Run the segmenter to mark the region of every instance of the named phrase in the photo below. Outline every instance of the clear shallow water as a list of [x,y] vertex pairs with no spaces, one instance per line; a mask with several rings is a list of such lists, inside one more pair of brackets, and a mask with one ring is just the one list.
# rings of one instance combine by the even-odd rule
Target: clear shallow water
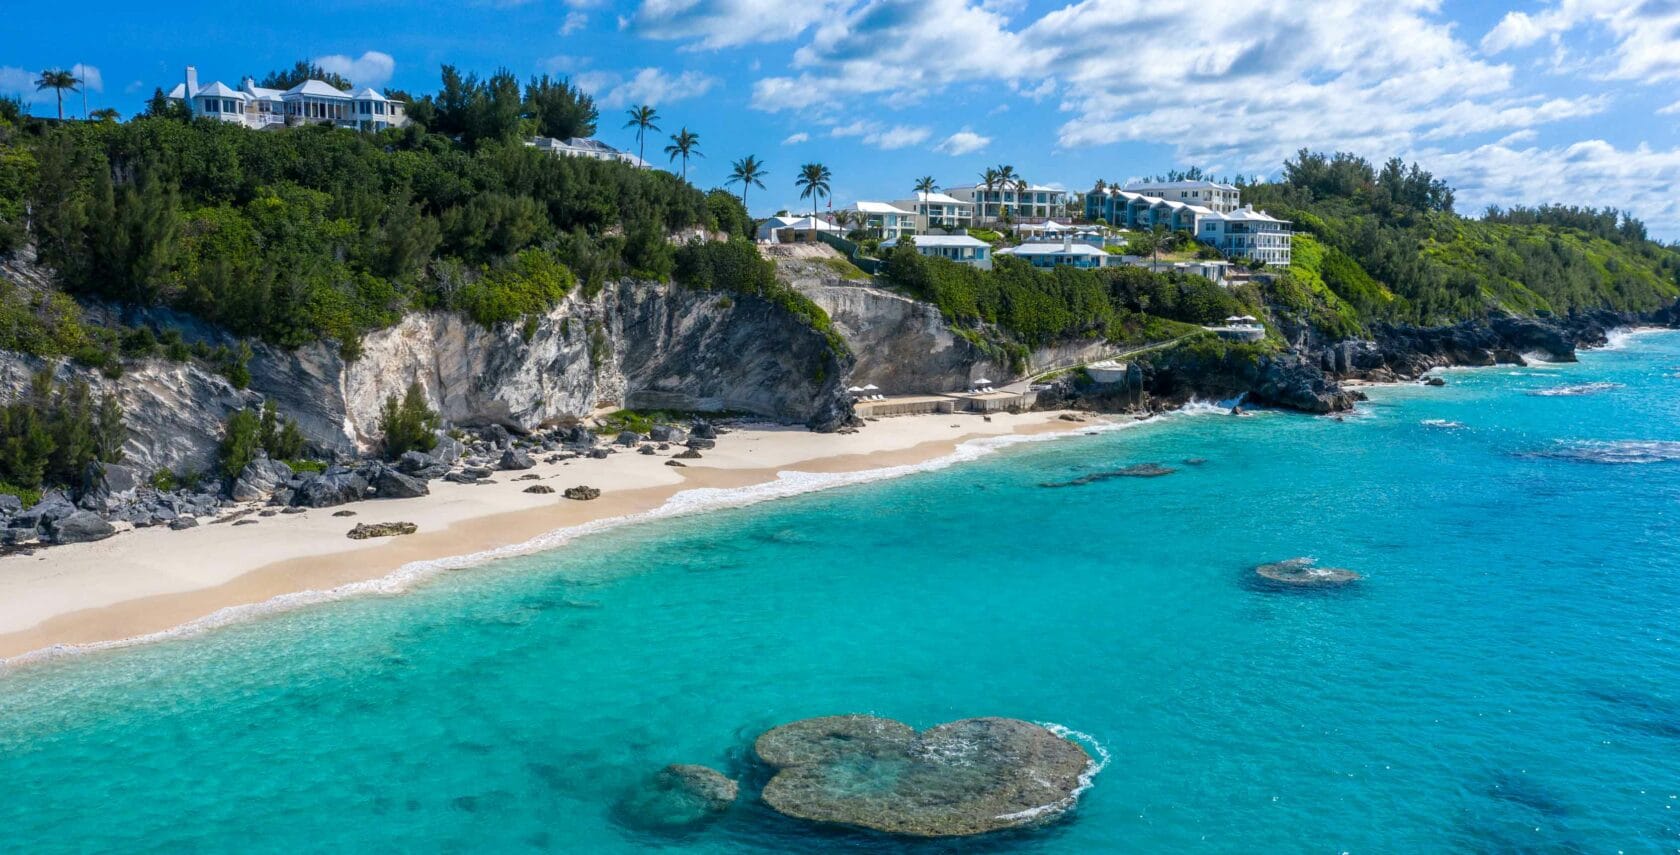
[[[1448,387],[1382,389],[1361,416],[1343,421],[1283,414],[1177,417],[1111,434],[1023,446],[946,471],[609,532],[566,548],[449,576],[402,597],[344,601],[174,642],[33,668],[0,680],[0,826],[5,848],[28,851],[387,850],[622,851],[656,847],[707,852],[897,848],[875,837],[812,833],[750,807],[691,835],[663,836],[624,823],[612,805],[642,775],[673,761],[742,771],[751,737],[778,722],[824,713],[873,712],[923,726],[980,714],[1060,723],[1095,737],[1114,757],[1074,813],[1052,828],[985,841],[984,851],[1661,851],[1680,847],[1680,452],[1680,360],[1680,335],[1653,335],[1568,367],[1448,372]],[[1355,588],[1331,593],[1272,592],[1248,583],[1252,565],[1305,554],[1367,575]],[[1177,467],[1175,475],[1048,489],[1037,486],[1147,461]],[[1571,396],[1529,393],[1592,383],[1618,384]]]

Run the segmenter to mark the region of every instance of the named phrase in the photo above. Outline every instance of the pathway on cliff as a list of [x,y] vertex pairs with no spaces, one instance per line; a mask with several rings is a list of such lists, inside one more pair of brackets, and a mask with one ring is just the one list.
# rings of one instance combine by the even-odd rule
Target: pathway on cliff
[[1210,334],[1205,330],[1185,334],[1163,342],[1111,353],[1075,364],[1057,367],[1042,371],[1002,387],[1003,391],[1020,394],[1029,391],[1031,385],[1040,379],[1050,375],[1079,369],[1098,362],[1128,358],[1154,351],[1169,348],[1193,337]]

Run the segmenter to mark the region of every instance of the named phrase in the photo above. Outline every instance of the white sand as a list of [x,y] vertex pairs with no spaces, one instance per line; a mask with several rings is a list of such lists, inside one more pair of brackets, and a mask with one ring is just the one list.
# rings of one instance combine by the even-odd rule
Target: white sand
[[[970,414],[886,418],[850,435],[816,434],[793,427],[742,428],[720,437],[717,447],[681,468],[664,465],[673,451],[649,456],[623,450],[604,460],[580,459],[519,472],[498,472],[489,486],[431,482],[431,495],[415,499],[370,501],[257,519],[258,525],[207,524],[183,531],[152,528],[123,533],[104,541],[43,549],[34,555],[0,558],[0,660],[55,646],[100,644],[160,633],[230,607],[266,602],[276,597],[378,579],[411,562],[474,554],[527,541],[549,531],[655,510],[682,491],[694,488],[740,488],[774,481],[781,471],[850,472],[921,463],[950,453],[961,441],[989,436],[1076,430],[1087,425],[1057,420],[1056,413],[996,414],[988,421]],[[356,522],[409,521],[420,527],[416,535],[356,541],[344,536]],[[567,501],[558,494],[576,484],[600,488],[604,495],[595,501]],[[522,492],[537,482],[556,489],[550,496]],[[514,481],[525,473],[542,476],[538,481]],[[333,517],[338,510],[355,510],[353,518]]]

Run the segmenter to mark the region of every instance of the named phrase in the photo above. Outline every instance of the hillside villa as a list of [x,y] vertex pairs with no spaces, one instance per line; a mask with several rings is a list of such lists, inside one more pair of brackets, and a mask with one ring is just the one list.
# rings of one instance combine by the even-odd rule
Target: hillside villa
[[237,90],[218,81],[201,86],[195,66],[187,66],[183,83],[176,85],[167,96],[170,100],[184,104],[193,116],[210,118],[254,129],[276,128],[307,123],[320,123],[361,130],[379,130],[407,125],[404,102],[391,99],[369,87],[359,91],[341,90],[323,81],[310,79],[285,90],[258,87],[252,78],[246,76]]
[[1235,185],[1203,180],[1190,181],[1140,182],[1130,182],[1123,189],[1128,192],[1199,206],[1220,213],[1228,213],[1236,210],[1240,205],[1240,191]]
[[1056,241],[1036,241],[997,250],[996,254],[1000,256],[1009,255],[1026,261],[1034,267],[1047,269],[1064,266],[1086,269],[1093,269],[1120,263],[1120,258],[1098,247],[1085,243],[1075,242],[1069,234]]
[[842,229],[828,221],[808,215],[800,216],[779,215],[771,217],[759,223],[755,235],[757,241],[771,243],[785,243],[815,241],[818,234],[828,234],[837,237],[842,236]]
[[851,227],[861,229],[883,239],[895,238],[918,232],[916,213],[885,202],[859,201],[842,210],[850,212],[852,220]]
[[880,245],[884,251],[889,251],[897,246],[900,239],[911,241],[922,256],[939,257],[987,270],[992,268],[992,246],[988,243],[965,234],[961,235],[908,235],[883,241]]
[[1211,181],[1132,183],[1124,189],[1100,186],[1085,194],[1085,218],[1128,229],[1189,231],[1198,241],[1218,249],[1229,258],[1257,259],[1271,265],[1288,266],[1292,257],[1290,224],[1240,203],[1240,191],[1235,186]]
[[917,192],[914,198],[893,202],[895,207],[913,212],[916,218],[916,232],[923,233],[935,228],[961,231],[974,226],[974,204],[940,192]]
[[1195,233],[1197,240],[1219,250],[1229,258],[1257,259],[1269,265],[1288,266],[1292,260],[1292,232],[1290,223],[1248,206],[1231,212],[1204,217]]
[[981,222],[1000,221],[1006,208],[1013,218],[1023,220],[1042,220],[1061,214],[1066,195],[1061,189],[1031,184],[1023,191],[1011,184],[992,189],[977,185],[969,185],[947,188],[946,194],[956,199],[976,206],[976,219]]
[[647,163],[634,154],[622,151],[598,140],[590,138],[577,138],[561,139],[541,136],[537,136],[526,142],[526,145],[557,156],[576,157],[600,160],[625,162],[643,168],[651,168]]

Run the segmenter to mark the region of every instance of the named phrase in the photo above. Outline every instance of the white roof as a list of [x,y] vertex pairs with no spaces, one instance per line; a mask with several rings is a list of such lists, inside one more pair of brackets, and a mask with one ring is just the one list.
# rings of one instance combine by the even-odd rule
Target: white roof
[[1140,181],[1128,182],[1125,189],[1130,190],[1148,189],[1157,190],[1180,189],[1201,189],[1238,190],[1234,185],[1204,180],[1194,181],[1176,181],[1162,182]]
[[1045,242],[1043,243],[1028,243],[1015,247],[998,250],[998,254],[1010,254],[1028,256],[1059,255],[1074,255],[1098,257],[1109,255],[1105,250],[1083,243],[1075,243],[1065,247],[1061,243]]
[[[911,235],[910,238],[917,247],[961,247],[980,248],[991,247],[988,243],[968,235]],[[892,238],[880,244],[885,247],[896,246],[899,238]]]
[[1226,213],[1210,213],[1211,218],[1226,221],[1238,221],[1284,223],[1290,222],[1273,217],[1262,211],[1256,211],[1249,206]]
[[195,96],[205,96],[246,99],[247,94],[231,88],[217,81],[199,89]]
[[913,201],[922,203],[967,206],[973,206],[972,202],[966,201],[938,192],[917,192]]
[[[1038,192],[1065,193],[1063,189],[1040,185],[1029,184],[1026,192]],[[983,191],[987,189],[979,184],[966,184],[947,188],[947,190],[963,190],[972,191],[979,190]],[[1012,181],[1007,185],[1000,185],[993,191],[1002,190],[1012,191],[1016,189]]]
[[372,88],[368,87],[354,94],[354,98],[363,100],[384,101],[389,101],[386,97]]
[[889,203],[869,201],[858,201],[851,206],[853,210],[868,214],[895,214],[905,216],[913,216],[914,212],[901,209]]
[[300,83],[285,92],[290,96],[294,94],[320,97],[343,98],[347,99],[351,97],[347,92],[337,89],[323,81],[311,79]]
[[839,231],[839,227],[820,219],[814,219],[807,215],[802,217],[780,216],[770,218],[765,222],[773,230],[791,229],[798,230]]

